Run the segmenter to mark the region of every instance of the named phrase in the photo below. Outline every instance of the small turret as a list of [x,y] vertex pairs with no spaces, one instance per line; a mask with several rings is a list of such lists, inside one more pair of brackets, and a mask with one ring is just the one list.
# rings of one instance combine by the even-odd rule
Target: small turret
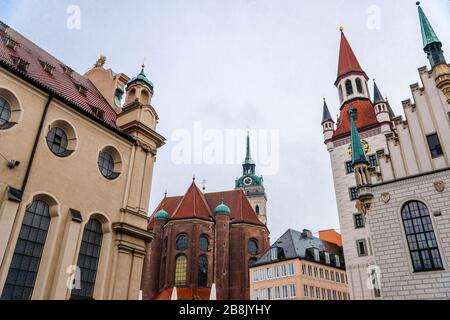
[[216,256],[215,261],[215,268],[214,283],[216,283],[217,289],[217,295],[223,297],[224,299],[228,299],[229,275],[228,269],[229,263],[229,250],[230,228],[231,211],[229,207],[222,202],[222,204],[218,205],[215,210],[216,229],[215,240],[215,252]]
[[381,130],[383,134],[385,134],[391,131],[390,121],[394,116],[393,112],[388,103],[383,97],[374,79],[374,101],[373,101],[375,113],[378,121],[381,125]]
[[335,123],[331,115],[328,107],[326,101],[324,97],[323,112],[322,122],[321,124],[323,128],[324,139],[324,143],[327,144],[328,148],[328,149],[332,148],[332,144],[331,140],[334,134],[335,128]]

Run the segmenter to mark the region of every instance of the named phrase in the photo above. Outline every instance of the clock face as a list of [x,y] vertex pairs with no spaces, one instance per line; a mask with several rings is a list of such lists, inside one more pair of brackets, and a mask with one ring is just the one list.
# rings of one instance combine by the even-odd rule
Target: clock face
[[246,177],[244,180],[244,184],[247,186],[248,186],[252,185],[253,181],[254,180],[250,177]]
[[[370,146],[367,141],[363,140],[361,142],[365,152],[367,155],[370,151]],[[350,144],[348,148],[348,153],[351,157],[352,155],[352,145]]]

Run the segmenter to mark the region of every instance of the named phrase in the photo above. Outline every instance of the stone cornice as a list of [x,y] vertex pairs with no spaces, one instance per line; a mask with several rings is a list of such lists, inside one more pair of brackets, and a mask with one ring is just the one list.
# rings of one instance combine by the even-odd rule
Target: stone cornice
[[112,225],[113,230],[117,233],[121,234],[125,234],[145,241],[147,242],[151,241],[154,237],[153,233],[147,230],[122,222],[117,222]]

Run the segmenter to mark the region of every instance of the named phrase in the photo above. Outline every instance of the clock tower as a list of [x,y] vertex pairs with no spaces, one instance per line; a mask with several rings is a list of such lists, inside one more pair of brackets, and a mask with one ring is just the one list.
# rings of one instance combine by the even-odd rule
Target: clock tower
[[256,176],[256,163],[252,160],[250,148],[250,134],[248,133],[247,137],[246,152],[246,156],[245,160],[243,164],[243,175],[236,180],[235,189],[238,190],[243,190],[251,204],[261,222],[267,225],[267,198],[265,190],[263,183],[263,176]]

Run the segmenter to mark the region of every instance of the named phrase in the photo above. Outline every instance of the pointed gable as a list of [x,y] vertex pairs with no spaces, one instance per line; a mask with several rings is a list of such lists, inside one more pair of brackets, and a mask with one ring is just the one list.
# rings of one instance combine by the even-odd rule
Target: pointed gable
[[171,218],[172,219],[179,219],[196,218],[200,219],[209,220],[213,215],[211,210],[207,203],[204,195],[197,186],[194,181],[193,182],[181,201]]
[[344,33],[342,31],[341,36],[340,50],[339,57],[339,61],[337,79],[335,85],[345,76],[352,74],[359,74],[363,76],[368,80],[368,77],[361,67],[347,39]]

